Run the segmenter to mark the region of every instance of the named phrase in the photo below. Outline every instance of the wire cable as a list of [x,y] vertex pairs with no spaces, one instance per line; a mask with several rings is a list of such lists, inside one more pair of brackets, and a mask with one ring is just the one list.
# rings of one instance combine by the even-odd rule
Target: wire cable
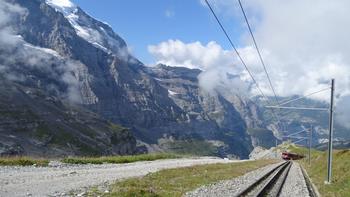
[[314,92],[304,96],[298,97],[294,99],[282,101],[283,102],[277,105],[278,106],[282,106],[295,101],[305,98],[318,93],[328,90],[330,90],[330,87],[327,87],[327,88]]
[[[279,105],[279,103],[277,95],[274,87],[272,83],[272,81],[269,74],[268,73],[266,66],[261,54],[260,50],[258,46],[254,35],[250,24],[247,17],[246,13],[243,6],[241,2],[241,0],[238,0],[238,2],[244,17],[246,23],[250,34],[252,38],[254,45],[259,57],[261,63],[263,67],[265,73],[267,77],[269,84],[270,87],[273,93],[275,100],[276,104]],[[281,122],[283,127],[286,128],[285,124],[282,122]],[[278,110],[279,114],[282,111]]]
[[214,11],[212,7],[208,1],[209,0],[205,0],[205,1],[212,13],[219,25],[224,33],[230,44],[234,50],[241,62],[244,66],[246,70],[252,79],[254,83],[260,92],[263,97],[268,100],[268,99],[262,91],[260,87],[257,82],[253,76],[251,72],[244,61],[237,49],[233,43],[230,37],[220,21]]
[[268,79],[270,87],[274,95],[276,102],[276,104],[279,104],[278,101],[276,93],[274,87],[273,87],[271,79],[267,71],[267,69],[264,61],[263,60],[261,53],[256,41],[255,37],[253,33],[249,22],[244,9],[240,0],[238,0],[239,4],[240,7],[244,17],[246,23],[248,28],[253,41],[254,45],[259,57],[261,63],[264,69],[266,75]]
[[[209,0],[205,0],[205,1],[211,12],[215,18],[221,29],[225,35],[231,46],[234,50],[240,61],[243,65],[251,78],[259,91],[263,98],[265,98],[267,103],[270,105],[270,103],[268,97],[264,94],[256,80],[253,75],[244,61],[242,57],[233,43],[232,40],[228,34],[224,27],[215,13],[215,12],[212,7],[208,1]],[[271,109],[272,112],[275,118],[276,118],[278,122],[277,124],[279,128],[280,126],[280,122],[281,122],[277,115],[275,113],[273,109]]]
[[312,108],[306,107],[285,107],[281,106],[283,107],[275,106],[264,106],[267,108],[283,109],[288,109],[303,110],[308,110],[323,111],[329,111],[329,109],[327,108],[316,108],[310,107]]
[[293,143],[295,144],[305,140],[307,140],[307,138],[303,138],[305,139],[300,139],[296,141],[292,142]]

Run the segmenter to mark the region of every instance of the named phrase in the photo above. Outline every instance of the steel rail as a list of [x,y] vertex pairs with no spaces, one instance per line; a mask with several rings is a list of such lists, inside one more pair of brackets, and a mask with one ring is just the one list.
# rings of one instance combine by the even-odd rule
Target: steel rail
[[303,167],[301,166],[300,165],[301,170],[307,186],[307,188],[309,192],[309,196],[312,197],[316,197],[320,196],[319,192],[318,191],[311,181],[307,173]]
[[[263,181],[267,179],[273,175],[273,177],[274,177],[281,174],[278,172],[284,171],[284,169],[292,162],[288,161],[287,161],[275,167],[264,175],[244,189],[234,196],[238,197],[245,196],[251,192],[252,191],[259,185],[263,183]],[[275,175],[272,174],[276,172],[278,173]],[[265,185],[264,186],[265,188]]]
[[[283,166],[271,180],[265,183],[264,187],[260,189],[256,196],[258,197],[269,196],[278,196],[288,175],[289,170],[292,164],[292,162],[287,162],[287,164]],[[279,179],[280,178],[282,178],[282,181],[277,186],[277,191],[273,194],[269,193],[274,187]]]

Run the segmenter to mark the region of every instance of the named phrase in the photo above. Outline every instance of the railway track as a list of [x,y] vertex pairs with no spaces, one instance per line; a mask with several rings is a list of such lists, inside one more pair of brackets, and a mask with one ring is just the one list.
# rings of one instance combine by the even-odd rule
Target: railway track
[[237,196],[257,197],[266,196],[279,196],[280,193],[284,183],[288,175],[288,173],[291,167],[292,163],[291,161],[287,161],[277,166],[253,183],[251,184],[236,195]]
[[320,196],[316,188],[312,183],[306,172],[304,170],[301,165],[293,161],[285,161],[280,163],[271,165],[248,173],[240,177],[230,180],[222,181],[209,185],[203,186],[186,194],[187,197],[209,197],[216,196],[229,197],[236,196],[243,197],[272,196],[286,197],[295,196],[316,197]]

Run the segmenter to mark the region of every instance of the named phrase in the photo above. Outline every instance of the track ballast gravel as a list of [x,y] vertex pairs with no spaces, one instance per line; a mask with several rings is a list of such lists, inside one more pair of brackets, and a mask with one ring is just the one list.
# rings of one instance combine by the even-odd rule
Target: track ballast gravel
[[188,158],[186,159],[172,159],[140,162],[125,164],[79,165],[62,165],[58,164],[51,167],[36,167],[32,166],[26,167],[0,167],[0,196],[9,196],[13,197],[20,196],[58,196],[70,193],[70,191],[108,183],[113,181],[127,178],[143,176],[149,173],[155,172],[164,169],[184,167],[196,165],[219,163],[223,163],[238,162],[215,158]]
[[203,186],[191,192],[186,193],[186,197],[209,197],[218,196],[222,197],[231,196],[235,196],[253,182],[257,181],[259,179],[267,173],[277,166],[281,164],[282,163],[277,163],[279,164],[274,164],[263,167],[253,171],[249,172],[242,176],[229,180],[221,181],[207,186]]
[[[249,186],[249,185],[257,180],[275,167],[281,163],[266,166],[262,168],[249,172],[242,176],[229,180],[222,181],[198,188],[196,190],[186,193],[186,197],[215,197],[213,196],[227,197],[236,196],[240,192]],[[305,180],[301,171],[301,168],[297,162],[293,162],[281,191],[280,196],[284,197],[297,196],[309,196],[309,193],[306,184]]]
[[293,162],[293,164],[290,169],[289,173],[287,177],[284,185],[282,188],[280,195],[282,197],[288,197],[292,196],[296,197],[299,196],[308,197],[309,195],[309,191],[308,191],[306,183],[302,173],[301,168],[299,164],[295,162]]

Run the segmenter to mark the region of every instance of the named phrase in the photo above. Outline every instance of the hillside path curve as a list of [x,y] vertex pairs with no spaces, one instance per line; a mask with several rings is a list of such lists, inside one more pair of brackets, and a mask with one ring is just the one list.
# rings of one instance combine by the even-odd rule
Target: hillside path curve
[[138,177],[164,169],[176,168],[197,165],[220,163],[240,162],[240,160],[233,161],[231,160],[207,157],[202,157],[198,158],[166,159],[163,160],[146,161],[124,164],[111,164],[93,165],[89,164],[85,165],[58,165],[54,167],[36,167],[32,166],[26,167],[14,167],[6,166],[0,167],[0,196],[10,196],[14,197],[19,196],[55,196],[58,194],[67,193],[73,190],[90,187],[96,185],[105,184],[114,181],[134,177]]

